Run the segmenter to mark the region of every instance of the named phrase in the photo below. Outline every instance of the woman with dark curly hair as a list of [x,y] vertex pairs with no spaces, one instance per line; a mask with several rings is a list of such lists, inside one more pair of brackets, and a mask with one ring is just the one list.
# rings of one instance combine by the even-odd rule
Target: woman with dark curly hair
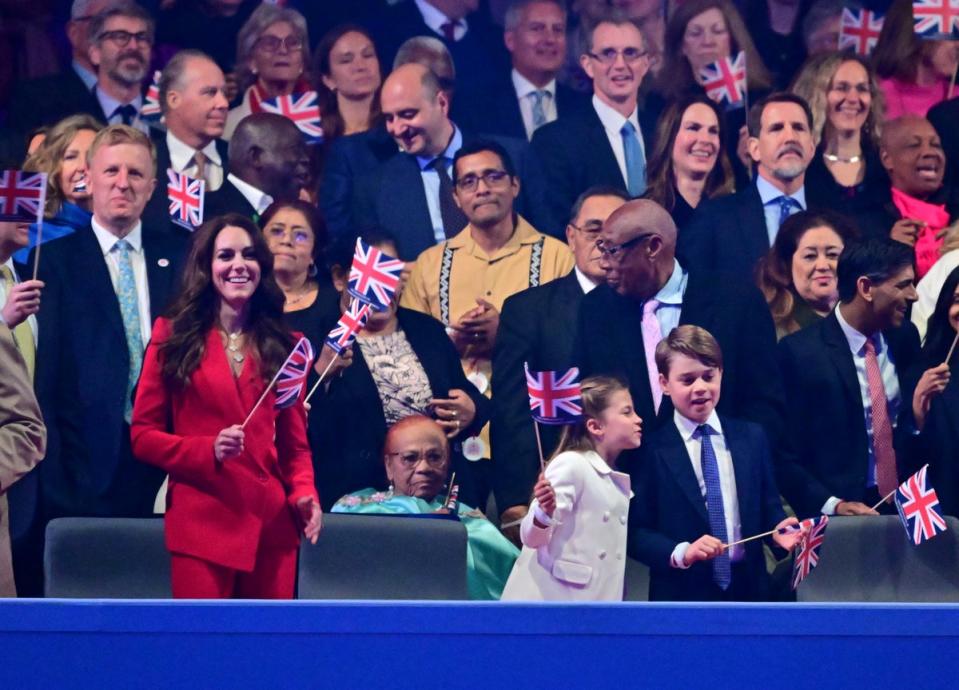
[[197,232],[184,273],[183,288],[165,318],[157,319],[146,354],[135,401],[131,430],[133,453],[139,460],[163,468],[169,475],[165,529],[167,547],[171,553],[172,590],[175,598],[292,598],[300,533],[315,542],[321,527],[321,515],[301,402],[277,410],[272,389],[248,421],[244,421],[296,343],[296,337],[283,326],[283,296],[273,277],[273,258],[259,229],[242,215],[230,214],[209,220]]

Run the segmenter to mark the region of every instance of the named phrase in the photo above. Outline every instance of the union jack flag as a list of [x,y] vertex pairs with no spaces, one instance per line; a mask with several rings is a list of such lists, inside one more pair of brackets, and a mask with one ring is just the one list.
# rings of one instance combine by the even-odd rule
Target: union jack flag
[[305,137],[308,143],[313,144],[322,142],[324,135],[321,123],[321,113],[317,101],[317,93],[311,90],[300,94],[293,94],[262,101],[261,110],[281,115],[292,121]]
[[204,218],[205,181],[201,179],[195,179],[184,174],[180,174],[171,169],[167,169],[168,175],[168,188],[169,214],[172,222],[192,230],[202,225]]
[[40,222],[45,198],[47,174],[13,170],[0,171],[0,221],[25,221]]
[[578,368],[574,367],[564,372],[546,371],[542,372],[530,371],[528,365],[524,363],[532,416],[537,422],[549,425],[559,425],[577,422],[582,417],[581,394]]
[[711,63],[700,70],[699,75],[700,81],[708,97],[720,104],[725,104],[727,108],[732,109],[745,106],[746,82],[746,60],[744,51],[740,51],[736,56],[730,56]]
[[305,387],[309,370],[314,358],[314,352],[308,339],[303,337],[298,342],[284,363],[280,370],[275,389],[276,397],[274,405],[276,409],[282,409],[292,406],[299,398]]
[[924,38],[937,39],[955,37],[959,32],[959,0],[913,0],[914,32]]
[[927,473],[928,465],[926,465],[900,485],[895,494],[895,501],[899,515],[908,536],[918,545],[942,532],[947,530],[947,525],[943,516],[935,490],[927,482]]
[[818,564],[820,558],[819,550],[824,542],[825,533],[828,523],[828,516],[822,515],[816,518],[812,518],[802,521],[801,526],[809,526],[809,532],[800,543],[799,551],[796,555],[794,565],[792,585],[794,591],[798,586]]
[[162,72],[158,70],[154,72],[152,83],[148,88],[139,115],[140,119],[146,121],[159,121],[162,115],[161,108],[159,101],[159,80]]
[[367,244],[358,237],[348,282],[348,292],[359,300],[368,304],[378,311],[387,309],[399,285],[402,271],[406,263],[394,258]]
[[348,308],[341,316],[336,325],[329,333],[325,342],[335,351],[339,354],[345,349],[352,345],[359,330],[363,328],[370,313],[370,305],[353,298]]
[[458,510],[458,496],[459,488],[458,484],[454,484],[451,489],[447,500],[444,507],[453,514],[457,514]]
[[840,50],[852,48],[857,55],[868,56],[877,43],[882,29],[884,18],[883,14],[870,10],[844,7],[842,13],[839,46]]

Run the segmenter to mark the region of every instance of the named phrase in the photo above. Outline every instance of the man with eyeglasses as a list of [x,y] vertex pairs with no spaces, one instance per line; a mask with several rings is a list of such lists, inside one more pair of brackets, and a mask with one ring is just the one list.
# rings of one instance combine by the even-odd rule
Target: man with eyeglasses
[[654,201],[632,200],[615,211],[605,222],[597,244],[607,281],[584,297],[580,306],[573,362],[579,364],[583,376],[601,374],[617,376],[628,382],[637,414],[644,420],[644,427],[654,429],[673,418],[673,406],[660,387],[654,356],[656,345],[675,327],[686,323],[703,327],[715,336],[723,352],[724,368],[719,411],[762,424],[774,445],[782,428],[784,395],[775,356],[776,339],[772,319],[762,295],[754,285],[724,279],[721,274],[686,269],[675,257],[677,227],[667,211]]
[[[507,298],[504,304],[493,352],[492,364],[496,385],[490,436],[494,461],[494,491],[502,525],[519,521],[525,515],[534,484],[540,471],[537,444],[529,414],[529,401],[524,370],[525,362],[532,371],[561,370],[571,366],[577,314],[583,296],[605,281],[605,273],[600,265],[600,253],[596,245],[603,223],[609,215],[629,199],[625,193],[614,187],[596,187],[584,192],[574,204],[566,231],[567,241],[575,260],[574,269],[565,276],[540,286],[529,288]],[[562,426],[540,426],[544,454],[549,455],[558,442]],[[508,533],[518,540],[518,525]]]
[[[569,273],[574,264],[572,254],[562,242],[539,233],[520,215],[515,212],[513,203],[521,188],[509,155],[503,147],[492,141],[478,141],[460,148],[453,160],[453,180],[455,200],[469,222],[462,231],[440,244],[426,250],[417,259],[402,297],[402,306],[429,314],[443,322],[461,357],[463,368],[471,382],[485,395],[490,396],[491,354],[499,323],[499,314],[507,297],[526,288],[546,283]],[[491,474],[488,462],[467,464],[474,476],[468,477],[472,495],[462,497],[473,505],[485,505]],[[469,460],[488,460],[491,456],[487,425],[479,435],[463,443],[463,454]]]
[[150,66],[154,37],[154,20],[141,6],[131,2],[123,2],[111,6],[91,20],[90,31],[93,40],[89,50],[90,61],[97,67],[98,81],[93,91],[102,112],[97,116],[109,124],[126,124],[148,134],[149,126],[139,118],[143,103],[142,87]]
[[540,158],[546,173],[547,201],[552,219],[561,222],[577,197],[590,186],[605,185],[619,188],[633,197],[641,195],[646,189],[646,152],[651,149],[655,121],[638,109],[638,91],[650,67],[645,38],[633,20],[622,14],[612,13],[583,28],[585,50],[579,61],[593,84],[592,107],[568,116],[563,115],[555,122],[538,128],[532,139],[533,150]]

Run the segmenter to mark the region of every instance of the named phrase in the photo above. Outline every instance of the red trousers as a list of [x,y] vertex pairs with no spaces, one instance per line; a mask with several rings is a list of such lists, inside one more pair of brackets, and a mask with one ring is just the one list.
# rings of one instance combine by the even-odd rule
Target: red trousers
[[177,599],[292,599],[294,594],[297,559],[297,549],[265,550],[261,548],[257,555],[255,567],[252,572],[239,571],[188,555],[171,553],[171,576],[173,597]]

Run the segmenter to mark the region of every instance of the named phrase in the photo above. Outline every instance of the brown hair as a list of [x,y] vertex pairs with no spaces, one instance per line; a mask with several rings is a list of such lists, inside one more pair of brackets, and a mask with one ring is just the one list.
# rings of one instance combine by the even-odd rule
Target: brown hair
[[[336,43],[348,33],[358,33],[367,38],[373,46],[375,55],[376,46],[370,33],[364,28],[356,24],[343,24],[328,31],[321,39],[314,53],[314,67],[313,72],[322,120],[324,143],[327,145],[344,134],[345,124],[338,108],[337,94],[326,86],[321,77],[331,75],[331,53]],[[379,100],[380,87],[377,87],[372,100],[367,126],[372,129],[382,118]],[[382,71],[377,55],[377,63],[382,84]]]
[[137,129],[123,124],[113,124],[100,130],[91,144],[87,154],[88,165],[92,163],[96,153],[103,146],[109,147],[124,144],[128,144],[145,147],[149,152],[151,159],[153,176],[156,177],[157,154],[156,149],[149,136]]
[[549,460],[566,451],[584,451],[595,450],[595,444],[586,427],[588,419],[599,419],[604,410],[609,406],[612,395],[619,391],[628,389],[625,383],[617,378],[605,376],[594,376],[584,379],[581,383],[581,404],[583,413],[581,419],[577,423],[564,426],[558,445]]
[[682,325],[671,330],[667,337],[660,341],[655,350],[655,358],[657,369],[663,376],[668,377],[670,364],[674,356],[678,354],[693,358],[710,367],[723,368],[723,361],[721,348],[712,334],[704,328],[693,325]]
[[43,143],[24,163],[24,170],[47,173],[47,182],[44,215],[48,218],[55,216],[59,211],[67,197],[60,186],[60,178],[65,152],[79,132],[86,131],[99,132],[104,126],[91,116],[86,114],[71,115],[60,121],[49,130]]
[[928,44],[933,45],[915,35],[911,0],[894,0],[887,12],[877,44],[872,54],[872,61],[875,67],[875,71],[879,78],[885,79],[894,77],[910,83],[916,79],[918,67]]

